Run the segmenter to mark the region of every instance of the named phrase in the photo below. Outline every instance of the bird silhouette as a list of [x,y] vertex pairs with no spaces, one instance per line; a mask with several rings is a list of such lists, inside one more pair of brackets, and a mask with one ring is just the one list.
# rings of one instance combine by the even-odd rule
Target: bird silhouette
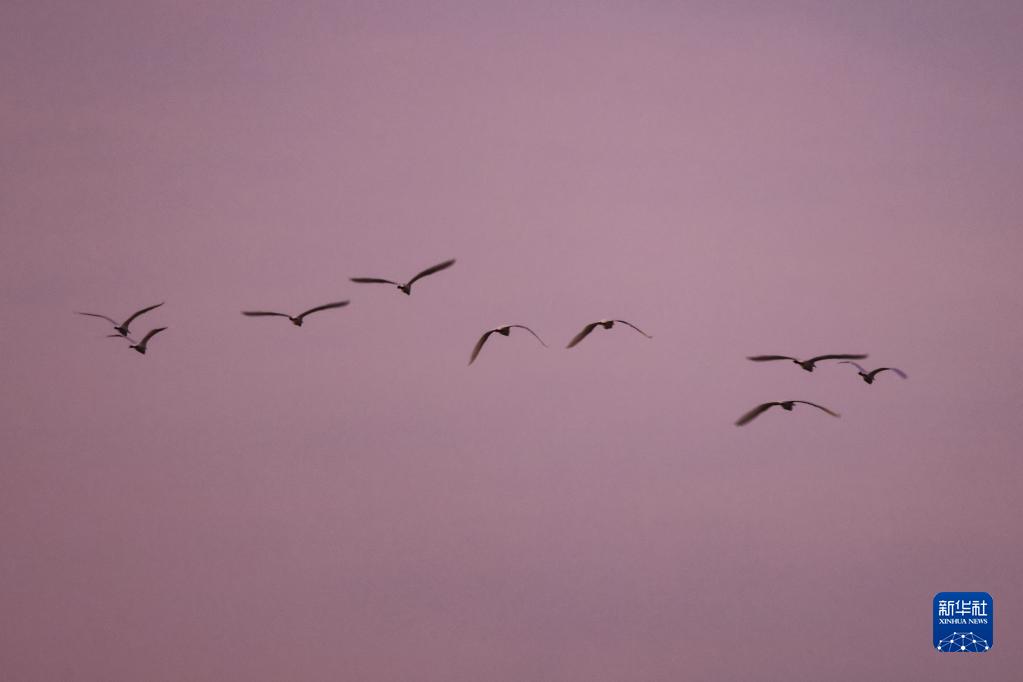
[[273,316],[284,317],[290,320],[296,326],[302,326],[305,317],[315,312],[347,306],[351,301],[345,300],[346,301],[335,302],[317,306],[305,311],[298,315],[293,316],[283,313],[264,311],[242,311],[243,315],[252,317]]
[[472,351],[470,359],[468,364],[471,365],[476,359],[487,340],[492,334],[497,333],[505,337],[509,336],[511,328],[520,328],[525,330],[532,334],[545,348],[547,345],[534,331],[525,325],[515,324],[510,324],[491,329],[485,332],[479,339]]
[[839,417],[840,415],[827,408],[812,402],[799,400],[791,400],[789,401],[781,401],[767,402],[759,405],[748,412],[738,419],[735,423],[736,426],[740,426],[745,425],[770,408],[774,406],[781,406],[785,411],[793,411],[794,404],[799,403],[810,405],[819,409],[834,417]]
[[454,258],[430,267],[424,270],[416,275],[406,283],[401,283],[387,279],[367,277],[358,277],[350,278],[352,282],[361,283],[384,283],[393,285],[407,295],[411,295],[411,288],[414,283],[420,279],[429,275],[439,272],[448,268],[456,262]]
[[566,348],[571,348],[575,346],[590,334],[598,325],[606,329],[611,329],[615,323],[621,323],[632,328],[641,334],[648,338],[654,338],[634,325],[624,320],[616,319],[606,319],[588,324],[569,342]]
[[847,359],[854,360],[869,357],[865,354],[828,354],[814,357],[807,360],[799,360],[790,356],[770,355],[751,356],[747,358],[752,361],[758,362],[780,360],[790,360],[807,371],[812,372],[816,363],[823,360],[834,359]]
[[119,336],[127,337],[129,330],[129,324],[135,319],[141,315],[163,305],[164,302],[146,307],[134,313],[123,322],[119,324],[113,319],[107,316],[100,314],[85,312],[74,311],[78,314],[101,318],[106,320],[113,324],[115,330]]
[[157,334],[168,328],[166,327],[161,327],[150,330],[139,343],[130,345],[129,348],[133,349],[142,354],[146,353],[148,343],[151,338]]
[[856,362],[848,361],[843,361],[838,364],[850,364],[856,367],[859,374],[867,384],[872,384],[879,373],[885,371],[891,371],[904,379],[908,378],[907,374],[898,368],[890,367],[881,367],[868,372],[868,371]]

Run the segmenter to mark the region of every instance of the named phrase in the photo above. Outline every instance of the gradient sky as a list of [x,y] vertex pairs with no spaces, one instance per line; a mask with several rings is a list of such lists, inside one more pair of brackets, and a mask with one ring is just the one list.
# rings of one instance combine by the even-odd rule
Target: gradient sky
[[[8,680],[638,681],[659,680],[1008,680],[1023,670],[1022,418],[1023,92],[1023,5],[1017,2],[176,2],[7,0],[0,8],[0,353],[0,660]],[[995,648],[981,656],[938,655],[931,647],[931,597],[943,590],[988,590],[996,599]],[[745,355],[870,352],[870,366],[896,364],[911,375],[864,384],[848,366],[829,364],[810,375],[787,363],[753,364]],[[143,358],[104,336],[109,326],[72,310],[122,315],[165,299],[134,327],[169,326]],[[413,296],[347,281],[358,274],[402,278],[450,256],[458,265],[418,284]],[[237,314],[252,306],[294,311],[344,297],[353,305],[309,318],[303,328]],[[759,401],[797,398],[822,402],[843,414],[771,411],[741,430],[731,423]],[[479,333],[503,321],[529,324],[552,345],[546,351],[524,334],[493,338],[471,369],[465,363]],[[626,329],[600,330],[571,352],[562,347],[584,323],[622,316],[654,334],[651,342]]]

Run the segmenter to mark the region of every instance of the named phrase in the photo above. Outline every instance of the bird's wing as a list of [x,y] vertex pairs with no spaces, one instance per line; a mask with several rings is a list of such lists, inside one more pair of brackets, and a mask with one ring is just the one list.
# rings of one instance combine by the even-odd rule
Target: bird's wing
[[895,373],[899,376],[904,379],[908,378],[907,374],[901,370],[897,368],[891,367],[881,367],[870,372],[868,376],[872,378],[879,373],[883,371],[889,370]]
[[335,302],[322,305],[315,307],[303,312],[295,318],[297,319],[301,319],[312,313],[324,310],[338,308],[346,306],[351,302],[345,299],[345,301]]
[[290,318],[290,316],[283,313],[263,311],[242,311],[242,315],[255,317],[264,316],[280,316]]
[[854,366],[862,373],[866,373],[866,369],[854,361],[843,360],[838,364],[850,364]]
[[349,280],[357,283],[382,283],[391,284],[397,286],[399,283],[389,280],[380,278],[364,277],[354,277]]
[[422,278],[440,271],[447,269],[455,263],[455,259],[451,259],[425,269],[408,281],[407,286],[411,286],[416,281]]
[[771,355],[761,355],[757,356],[750,356],[746,359],[753,361],[760,362],[764,361],[783,360],[790,360],[797,361],[796,359],[789,356]]
[[165,303],[161,301],[161,303],[146,307],[138,311],[131,315],[128,319],[123,322],[121,326],[126,327],[136,318],[141,315],[163,305]]
[[479,354],[486,341],[495,330],[491,329],[484,333],[479,339],[472,351],[470,359],[468,364],[471,365]]
[[807,401],[799,400],[794,400],[793,403],[801,403],[810,405],[815,407],[835,417],[839,417],[839,414],[827,408],[815,403]]
[[528,327],[524,325],[517,324],[513,324],[509,327],[521,328],[524,329],[530,333],[545,347],[547,347],[547,345],[533,330]]
[[739,418],[735,423],[736,426],[741,426],[746,424],[771,407],[781,403],[776,402],[769,402],[758,405],[754,408]]
[[104,319],[112,323],[115,327],[119,324],[111,318],[104,315],[86,312],[73,311],[78,314],[96,317]]
[[811,358],[808,362],[815,363],[819,361],[828,359],[851,360],[856,360],[868,358],[868,354],[828,354]]
[[634,325],[629,322],[620,319],[616,319],[615,322],[619,322],[628,326],[645,336],[652,339],[652,336],[646,333]]
[[137,346],[145,347],[150,339],[157,334],[168,328],[166,327],[151,329],[142,339]]
[[569,342],[566,348],[572,348],[584,339],[588,335],[592,332],[595,327],[601,323],[595,322],[587,325]]

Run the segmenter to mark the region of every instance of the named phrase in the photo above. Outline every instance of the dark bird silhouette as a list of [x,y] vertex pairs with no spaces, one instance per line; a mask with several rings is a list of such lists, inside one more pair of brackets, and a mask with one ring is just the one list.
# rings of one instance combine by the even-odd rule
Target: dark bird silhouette
[[841,415],[822,406],[808,401],[796,400],[784,401],[767,402],[759,405],[748,412],[738,419],[735,423],[736,426],[740,426],[745,425],[770,408],[774,406],[781,406],[785,411],[793,411],[794,404],[799,403],[810,405],[819,409],[834,417],[838,417]]
[[130,345],[129,348],[133,349],[142,354],[146,353],[148,343],[151,338],[157,334],[168,328],[166,327],[161,327],[150,330],[139,343]]
[[569,342],[566,348],[571,348],[575,346],[590,334],[598,325],[606,329],[611,329],[615,323],[621,323],[632,328],[641,334],[648,338],[654,338],[634,325],[624,320],[616,319],[608,320],[606,319],[588,324]]
[[487,330],[479,339],[472,351],[470,359],[468,364],[471,365],[476,359],[487,340],[492,334],[497,333],[505,337],[509,336],[511,328],[520,328],[525,330],[532,334],[545,348],[547,345],[534,331],[525,325],[514,324],[510,324]]
[[119,324],[113,319],[105,315],[86,312],[82,312],[74,311],[78,314],[96,317],[104,319],[113,324],[115,330],[119,336],[127,337],[129,330],[129,324],[135,319],[141,315],[163,305],[164,302],[146,307],[134,313],[123,322]]
[[344,301],[330,303],[318,306],[305,311],[298,315],[293,316],[283,313],[263,311],[242,311],[242,315],[255,317],[268,316],[276,316],[288,318],[295,326],[302,326],[305,317],[315,312],[347,306],[351,302],[346,300]]
[[854,360],[869,357],[865,354],[829,354],[814,357],[807,360],[799,360],[790,356],[770,355],[764,355],[747,357],[749,360],[757,362],[780,360],[790,360],[807,371],[812,372],[816,363],[823,360],[834,359],[847,359]]
[[885,371],[891,371],[904,379],[908,378],[906,373],[897,368],[891,367],[881,367],[868,372],[862,366],[855,362],[849,361],[843,361],[838,364],[850,364],[856,367],[859,374],[867,384],[872,384],[879,373]]
[[416,275],[406,283],[401,283],[387,279],[367,277],[359,277],[351,278],[351,282],[362,283],[384,283],[393,285],[407,295],[411,295],[411,288],[414,283],[422,278],[449,268],[456,262],[455,259],[451,259],[426,269]]

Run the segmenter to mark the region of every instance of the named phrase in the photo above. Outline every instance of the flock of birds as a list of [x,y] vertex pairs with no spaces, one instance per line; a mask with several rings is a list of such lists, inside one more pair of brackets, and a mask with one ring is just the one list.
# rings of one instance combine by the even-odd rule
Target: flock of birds
[[[879,373],[885,371],[892,371],[902,378],[908,378],[902,370],[891,367],[882,367],[869,371],[854,361],[867,358],[867,354],[826,354],[802,360],[788,356],[774,355],[767,355],[751,356],[747,358],[752,361],[759,362],[782,360],[789,360],[798,365],[806,371],[813,372],[817,362],[825,360],[839,360],[841,364],[850,364],[857,368],[860,377],[868,384],[872,384]],[[834,417],[840,417],[838,413],[828,408],[813,402],[802,400],[789,400],[768,402],[758,405],[742,416],[734,423],[738,426],[745,425],[770,408],[779,405],[783,410],[792,411],[797,403],[812,406]]]
[[[750,361],[759,362],[788,360],[813,373],[816,363],[826,360],[839,360],[841,364],[850,364],[856,368],[860,377],[868,384],[872,384],[880,372],[889,371],[904,379],[908,377],[906,373],[895,367],[881,367],[869,371],[854,361],[867,358],[867,354],[825,354],[802,360],[790,356],[774,355],[761,355],[748,357]],[[169,327],[158,327],[150,330],[137,342],[129,334],[129,325],[137,318],[164,305],[160,303],[138,310],[121,323],[103,314],[75,311],[79,314],[100,318],[112,323],[115,333],[107,336],[129,340],[129,348],[144,355],[152,338]],[[413,284],[423,278],[450,268],[457,261],[450,259],[421,271],[405,283],[377,277],[355,277],[350,280],[355,283],[386,284],[394,286],[406,295],[410,295]],[[840,417],[838,413],[824,406],[805,400],[768,401],[758,405],[743,415],[734,423],[738,426],[745,425],[772,407],[779,406],[786,411],[792,411],[797,403],[812,406],[834,417]],[[351,302],[344,300],[316,306],[293,316],[286,313],[257,310],[246,310],[241,313],[249,317],[285,317],[295,326],[302,327],[305,317],[314,313],[345,307]],[[533,329],[521,324],[507,324],[487,330],[479,338],[471,352],[468,365],[472,365],[488,340],[494,333],[507,337],[514,328],[526,330],[543,346],[548,346]],[[611,329],[618,323],[628,326],[648,339],[653,338],[631,322],[619,319],[602,319],[588,324],[568,342],[566,348],[574,348],[597,328]]]

